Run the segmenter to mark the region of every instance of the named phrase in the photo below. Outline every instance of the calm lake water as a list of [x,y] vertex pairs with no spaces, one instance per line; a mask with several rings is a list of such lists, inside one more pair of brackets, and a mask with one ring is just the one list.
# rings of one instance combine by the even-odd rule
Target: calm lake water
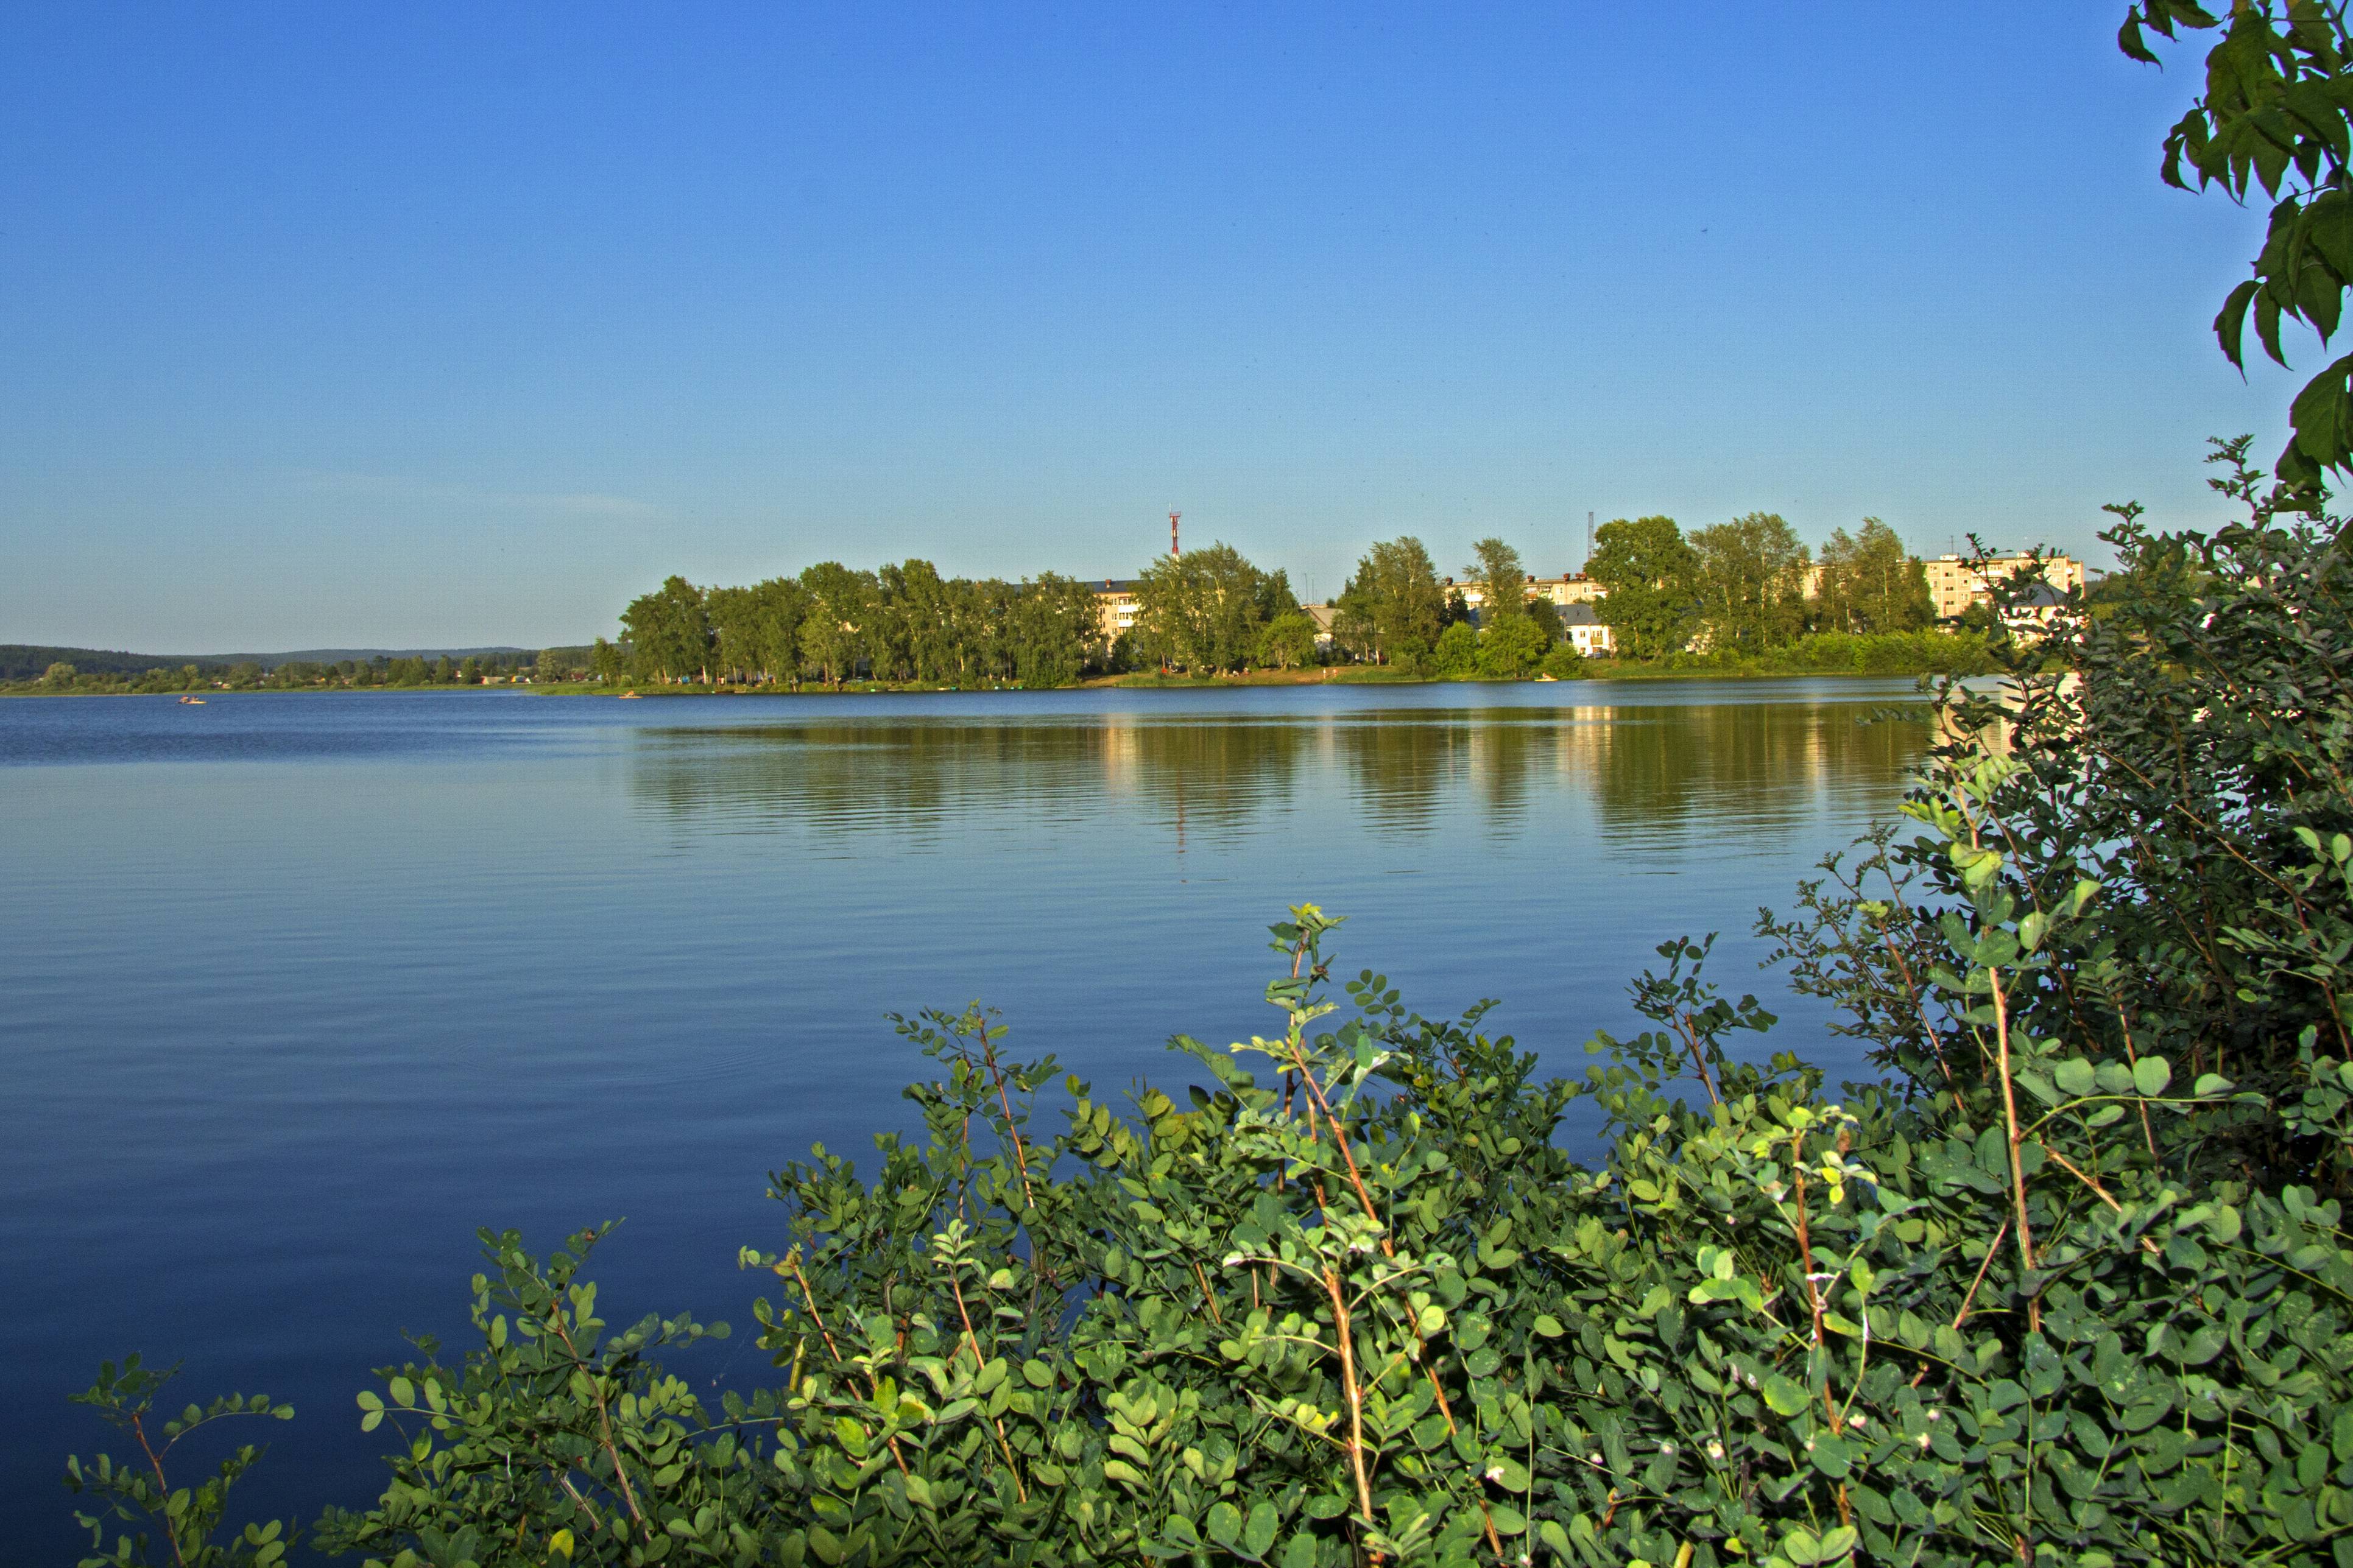
[[1425,1014],[1504,998],[1489,1021],[1577,1073],[1593,1030],[1630,1024],[1621,987],[1666,937],[1720,929],[1719,977],[1784,1014],[1771,1043],[1853,1065],[1811,1008],[1781,1003],[1747,928],[1820,857],[1888,813],[1926,740],[1917,721],[1867,721],[1911,683],[1796,680],[652,700],[637,703],[501,692],[82,700],[0,701],[0,1034],[10,1081],[0,1112],[0,1290],[10,1351],[0,1367],[0,1540],[11,1559],[64,1561],[75,1544],[61,1458],[101,1446],[101,1428],[65,1397],[127,1350],[188,1367],[179,1399],[259,1388],[295,1404],[237,1518],[374,1497],[380,1438],[359,1435],[353,1393],[417,1331],[461,1344],[476,1226],[518,1226],[543,1250],[586,1222],[628,1216],[596,1260],[608,1320],[684,1308],[738,1326],[738,1337],[682,1371],[702,1381],[759,1371],[738,1245],[781,1245],[763,1174],[818,1140],[847,1152],[914,1120],[897,1091],[923,1065],[881,1015],[981,999],[1003,1010],[1015,1048],[1054,1053],[1102,1089],[1185,1073],[1161,1043],[1177,1030],[1220,1041],[1267,1029],[1265,923],[1305,899],[1347,915],[1337,969],[1382,969]]

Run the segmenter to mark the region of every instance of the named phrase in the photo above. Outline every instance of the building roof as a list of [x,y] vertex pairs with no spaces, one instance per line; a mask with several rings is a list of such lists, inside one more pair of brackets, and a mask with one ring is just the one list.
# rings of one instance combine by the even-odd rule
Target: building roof
[[1556,613],[1564,627],[1604,625],[1590,603],[1579,602],[1558,608]]
[[1103,579],[1087,581],[1098,595],[1134,594],[1139,588],[1141,579]]

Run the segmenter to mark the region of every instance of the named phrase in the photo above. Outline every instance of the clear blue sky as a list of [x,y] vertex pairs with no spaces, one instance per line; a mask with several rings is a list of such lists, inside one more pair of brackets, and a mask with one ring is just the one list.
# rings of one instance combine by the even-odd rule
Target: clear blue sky
[[2208,523],[2201,437],[2248,429],[2275,450],[2291,380],[2230,370],[2206,327],[2260,235],[2260,216],[2159,186],[2157,145],[2203,74],[2187,53],[2162,74],[2116,54],[2120,0],[1935,5],[22,5],[0,9],[0,639],[181,651],[586,641],[665,573],[709,583],[922,554],[955,574],[1127,575],[1165,543],[1166,510],[1328,596],[1369,540],[1411,531],[1451,569],[1492,531],[1548,573],[1577,563],[1586,518],[1665,511],[1693,527],[1756,509],[1781,511],[1810,542],[1876,513],[1931,554],[1957,532],[2094,552],[2101,501],[2138,497],[2163,524]]

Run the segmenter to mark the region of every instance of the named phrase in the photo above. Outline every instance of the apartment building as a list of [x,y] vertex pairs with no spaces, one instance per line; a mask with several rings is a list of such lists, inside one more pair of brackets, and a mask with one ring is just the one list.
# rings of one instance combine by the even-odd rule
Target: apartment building
[[[1607,595],[1607,588],[1580,574],[1547,578],[1530,574],[1525,578],[1525,592],[1527,600],[1546,599],[1559,608],[1594,602]],[[1484,588],[1475,581],[1461,581],[1450,577],[1443,579],[1441,586],[1448,595],[1460,594],[1468,608],[1477,613],[1484,604]]]
[[[2010,580],[2038,564],[2031,554],[2004,552],[1976,563],[1957,554],[1947,554],[1924,562],[1936,615],[1940,619],[1955,619],[1975,605],[1990,604],[1992,581]],[[2039,563],[2042,580],[2059,594],[2083,588],[2085,580],[2084,565],[2068,555],[2053,553],[2042,556]]]
[[1140,606],[1138,593],[1139,580],[1096,580],[1094,590],[1101,632],[1107,644],[1134,629]]

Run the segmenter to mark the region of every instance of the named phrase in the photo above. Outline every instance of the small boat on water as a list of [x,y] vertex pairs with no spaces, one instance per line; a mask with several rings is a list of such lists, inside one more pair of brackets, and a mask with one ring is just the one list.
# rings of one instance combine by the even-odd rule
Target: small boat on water
[[631,689],[620,694],[620,700],[640,700],[640,694]]
[[206,700],[190,695],[182,695],[178,700],[180,703],[189,705],[204,705]]

